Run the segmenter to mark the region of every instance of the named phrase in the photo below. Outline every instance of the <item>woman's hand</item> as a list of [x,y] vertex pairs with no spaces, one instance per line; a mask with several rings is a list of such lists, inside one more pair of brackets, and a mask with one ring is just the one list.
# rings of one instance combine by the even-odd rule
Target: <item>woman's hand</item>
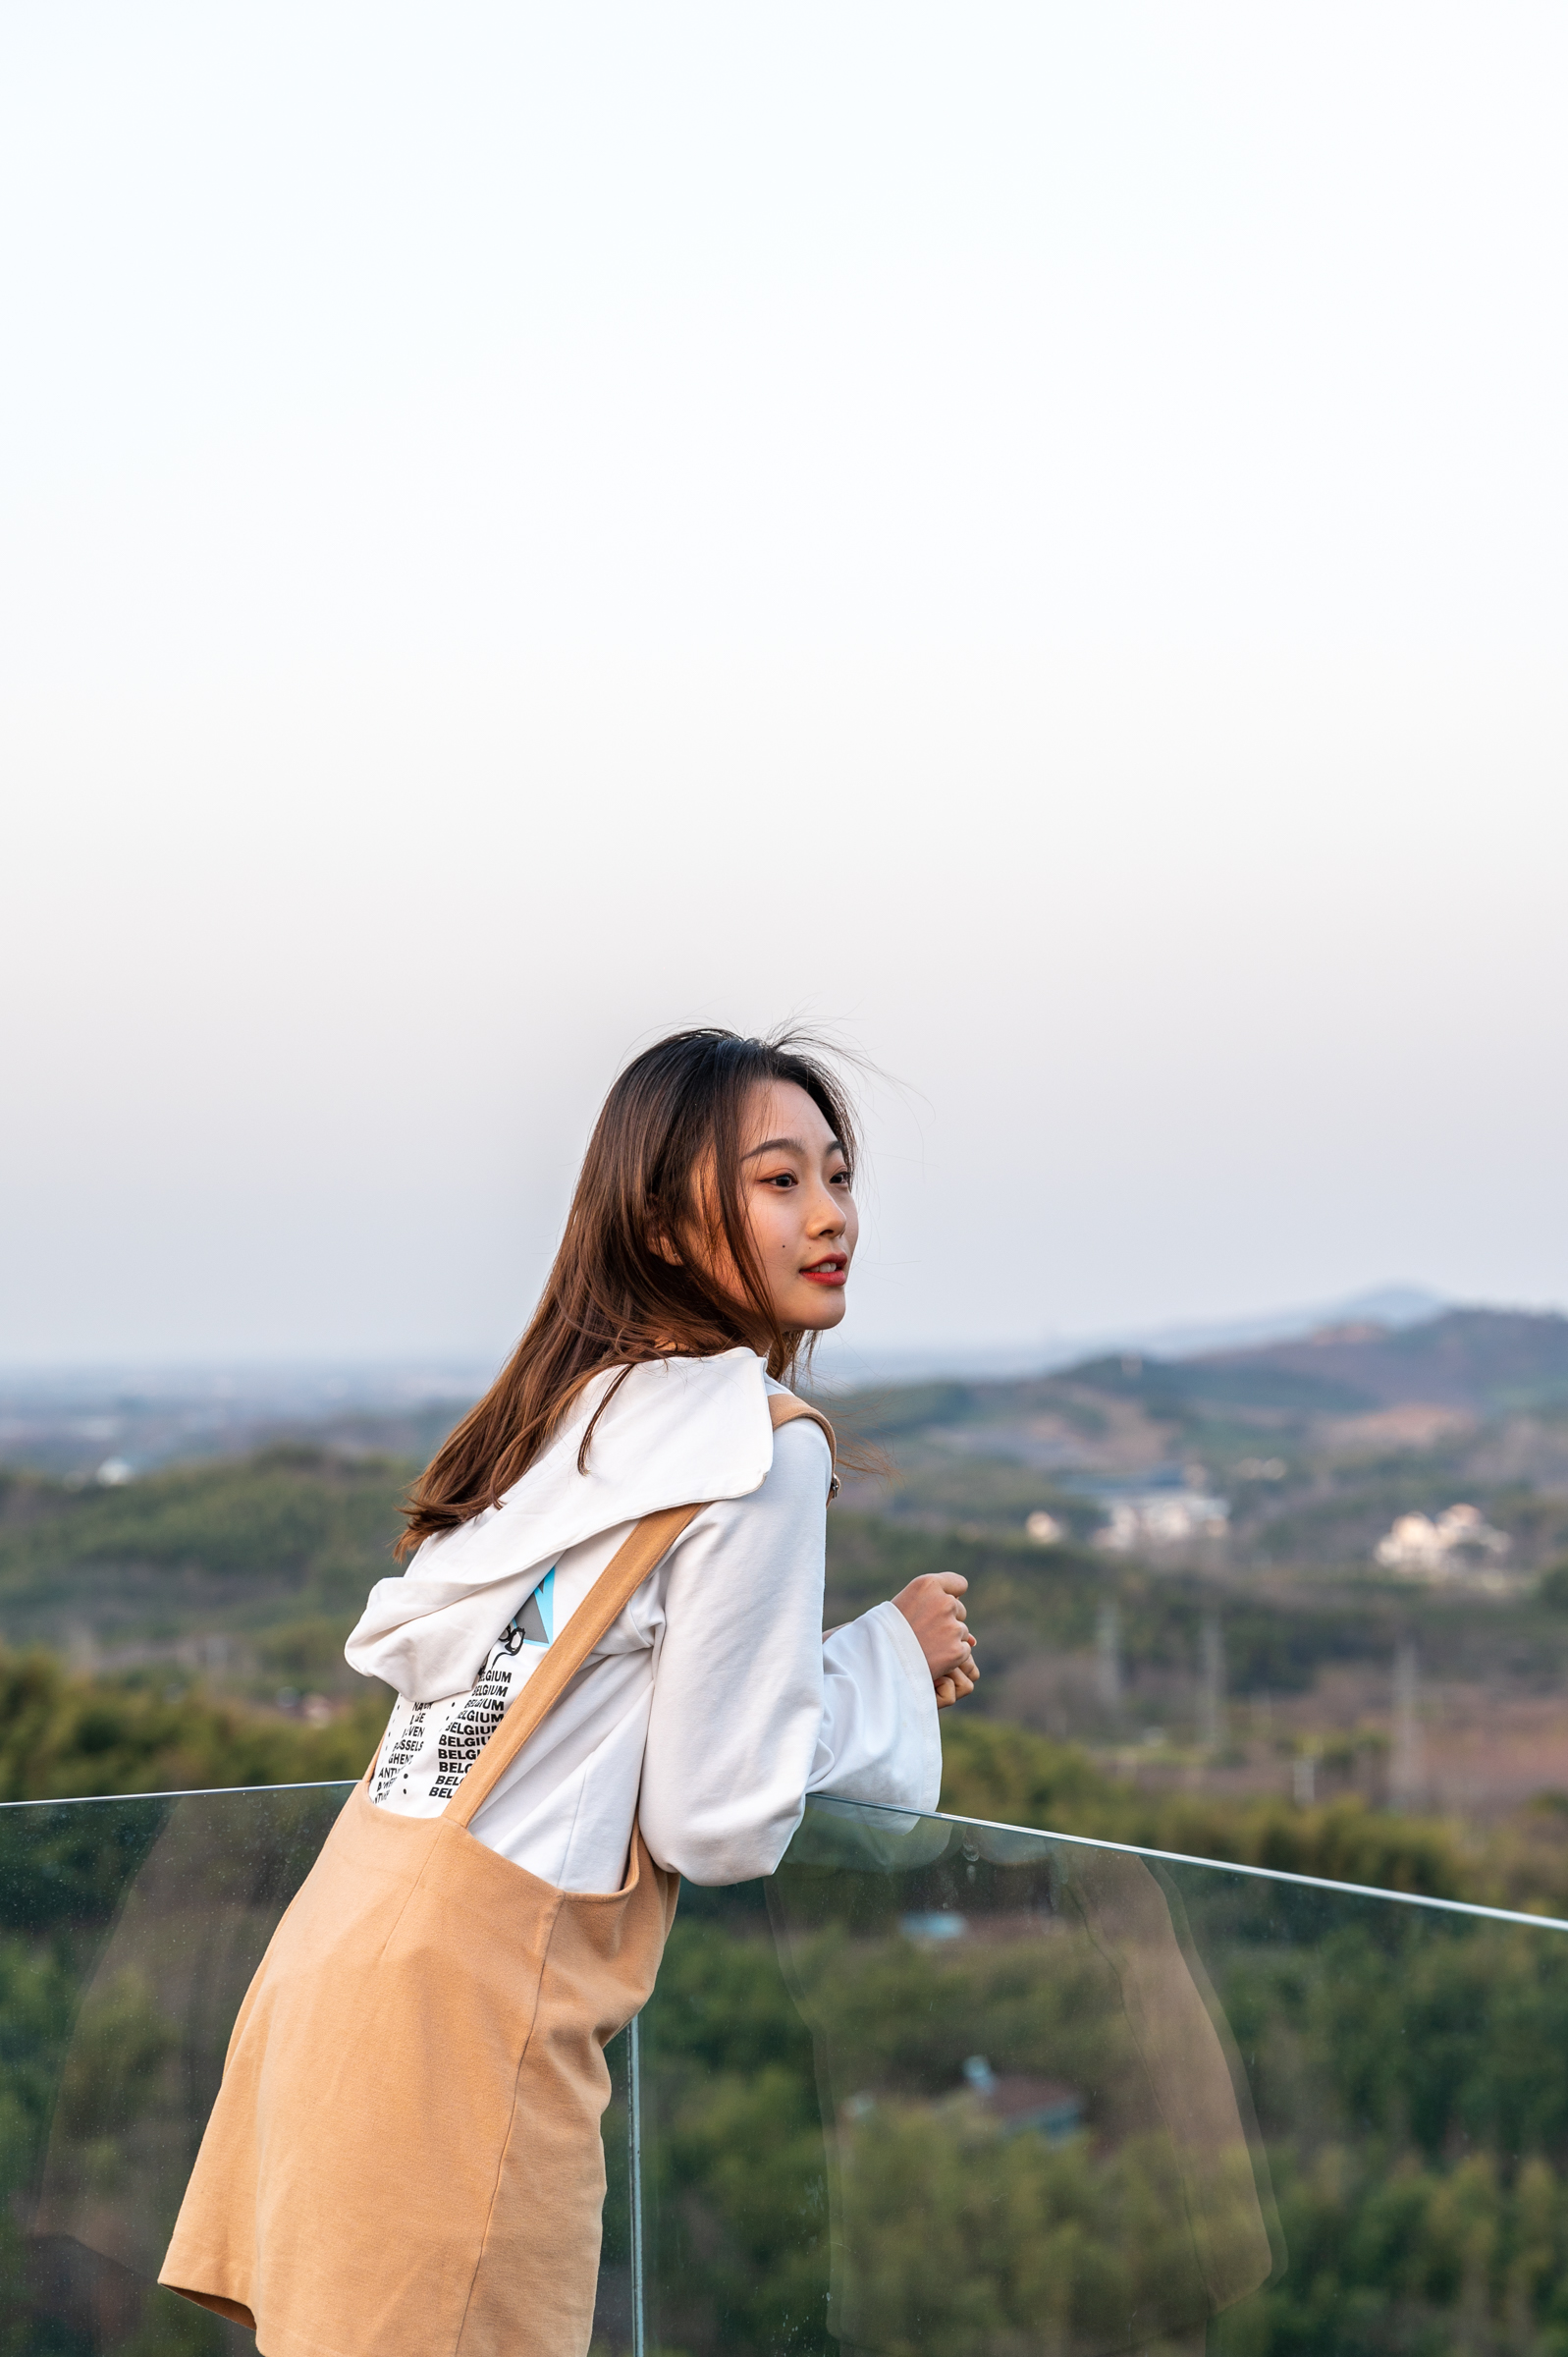
[[972,1691],[980,1673],[973,1658],[974,1639],[965,1626],[966,1613],[961,1598],[968,1584],[964,1576],[951,1572],[923,1575],[912,1581],[892,1600],[911,1626],[931,1670],[939,1708],[944,1708]]

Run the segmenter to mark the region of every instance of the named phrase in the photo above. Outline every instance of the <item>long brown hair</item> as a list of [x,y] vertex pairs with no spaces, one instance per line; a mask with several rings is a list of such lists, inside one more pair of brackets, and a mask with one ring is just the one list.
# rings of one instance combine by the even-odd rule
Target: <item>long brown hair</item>
[[[595,1374],[670,1356],[709,1357],[743,1343],[765,1354],[769,1373],[785,1380],[797,1369],[806,1337],[778,1324],[752,1245],[740,1182],[743,1121],[750,1092],[760,1084],[794,1082],[816,1103],[853,1169],[857,1145],[852,1113],[840,1084],[810,1035],[790,1030],[760,1039],[706,1027],[673,1034],[634,1058],[612,1086],[591,1137],[559,1250],[537,1308],[512,1358],[491,1388],[449,1436],[412,1491],[399,1554],[495,1505],[542,1451],[572,1399]],[[717,1259],[735,1270],[742,1298],[730,1298],[706,1272]],[[578,1452],[582,1465],[592,1433],[606,1394]]]

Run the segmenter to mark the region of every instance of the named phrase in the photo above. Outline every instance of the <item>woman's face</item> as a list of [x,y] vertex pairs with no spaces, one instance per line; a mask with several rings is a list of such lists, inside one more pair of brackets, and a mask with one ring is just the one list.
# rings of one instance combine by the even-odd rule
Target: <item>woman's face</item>
[[784,1329],[826,1330],[838,1326],[845,1312],[845,1284],[858,1236],[858,1218],[843,1151],[814,1100],[795,1083],[759,1084],[750,1097],[742,1141],[741,1185],[756,1255],[778,1322]]

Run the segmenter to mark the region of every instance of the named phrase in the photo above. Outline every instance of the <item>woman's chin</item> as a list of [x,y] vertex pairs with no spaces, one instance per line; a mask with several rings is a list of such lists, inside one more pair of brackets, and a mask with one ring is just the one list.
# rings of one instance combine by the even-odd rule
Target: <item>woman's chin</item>
[[788,1322],[805,1331],[825,1332],[840,1325],[846,1313],[847,1303],[844,1289],[839,1288],[829,1291],[814,1292],[814,1296],[801,1303]]

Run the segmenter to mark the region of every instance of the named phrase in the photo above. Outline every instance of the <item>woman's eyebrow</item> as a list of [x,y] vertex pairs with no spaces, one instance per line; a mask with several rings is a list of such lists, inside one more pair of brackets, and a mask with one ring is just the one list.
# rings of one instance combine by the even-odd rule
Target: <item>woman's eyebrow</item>
[[776,1151],[788,1150],[805,1157],[806,1148],[799,1139],[786,1137],[778,1137],[763,1142],[742,1156],[742,1162]]
[[[807,1158],[808,1149],[800,1139],[789,1137],[777,1137],[766,1141],[747,1151],[742,1157],[743,1162],[777,1151],[786,1150],[794,1152],[803,1159]],[[836,1137],[828,1141],[827,1151],[842,1152],[842,1148]]]

